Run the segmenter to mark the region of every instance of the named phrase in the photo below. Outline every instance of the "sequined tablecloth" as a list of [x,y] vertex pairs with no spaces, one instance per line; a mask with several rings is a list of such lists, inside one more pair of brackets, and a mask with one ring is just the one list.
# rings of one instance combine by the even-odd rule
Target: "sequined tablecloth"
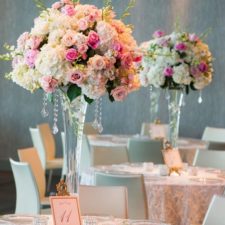
[[[119,219],[111,217],[104,217],[84,216],[86,217],[82,217],[82,219],[83,225],[168,225],[170,224],[160,223],[155,223],[150,221],[144,220],[129,220]],[[12,215],[7,215],[0,217],[0,225],[34,225],[34,220],[38,218],[42,220],[44,222],[36,225],[54,225],[52,216],[48,215],[34,215],[36,216],[28,215],[20,215],[10,214]]]
[[164,221],[173,225],[180,225],[201,224],[203,220],[211,200],[214,194],[223,194],[225,189],[225,172],[220,170],[201,168],[188,167],[180,176],[160,176],[160,165],[156,165],[150,170],[146,165],[136,164],[120,164],[122,165],[103,166],[99,166],[95,168],[92,168],[82,174],[81,183],[88,185],[95,185],[94,178],[95,171],[102,171],[110,173],[127,174],[143,174],[146,188],[147,196],[149,219],[153,221]]

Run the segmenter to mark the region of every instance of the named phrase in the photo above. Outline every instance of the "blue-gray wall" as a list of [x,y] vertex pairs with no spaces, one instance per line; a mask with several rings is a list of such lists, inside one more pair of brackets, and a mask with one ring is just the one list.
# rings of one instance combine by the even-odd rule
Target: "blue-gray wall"
[[[213,83],[203,91],[203,104],[197,104],[198,92],[191,93],[186,99],[186,106],[182,111],[180,134],[183,136],[200,137],[205,126],[225,127],[225,90],[224,86],[225,82],[225,78],[224,74],[225,68],[225,0],[137,0],[136,6],[132,11],[132,15],[126,21],[135,25],[134,35],[138,42],[149,40],[154,30],[161,28],[168,32],[172,32],[174,22],[179,18],[180,24],[190,32],[201,33],[212,27],[212,31],[208,36],[207,41],[216,59],[214,65],[215,72],[214,76]],[[38,123],[48,121],[52,123],[51,119],[47,120],[42,118],[40,114],[42,103],[42,93],[31,94],[4,78],[4,73],[10,70],[10,63],[0,62],[0,158],[16,157],[16,149],[31,146],[31,140],[29,135],[28,128],[34,126]],[[105,98],[103,102],[103,115],[104,133],[138,133],[140,129],[142,121],[148,121],[149,115],[149,94],[148,87],[130,95],[124,103],[118,103],[112,104]],[[15,43],[18,36],[23,32],[30,29],[33,24],[33,19],[38,15],[38,11],[34,5],[33,0],[0,0],[0,47],[6,42],[11,44]],[[129,0],[112,0],[116,12],[120,15]],[[166,101],[162,97],[160,105],[160,112],[162,120],[167,121]],[[93,120],[93,105],[88,110],[87,120]],[[95,0],[91,1],[82,1],[85,3],[96,4],[101,7],[102,0]],[[46,5],[50,6],[53,0],[46,0]],[[58,145],[60,148],[60,142],[59,135],[57,135]]]

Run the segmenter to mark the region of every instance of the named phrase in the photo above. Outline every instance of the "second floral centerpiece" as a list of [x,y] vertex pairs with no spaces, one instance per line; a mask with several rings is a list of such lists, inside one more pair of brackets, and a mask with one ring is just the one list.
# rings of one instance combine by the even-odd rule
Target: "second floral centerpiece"
[[[137,74],[136,64],[141,58],[136,50],[137,48],[136,42],[133,37],[131,28],[120,20],[115,19],[115,14],[110,4],[110,0],[101,10],[93,5],[80,4],[78,0],[62,0],[53,4],[51,8],[45,8],[40,0],[38,6],[42,9],[39,17],[34,20],[34,26],[30,32],[25,32],[19,37],[16,47],[10,46],[5,47],[11,52],[1,56],[1,59],[8,60],[12,60],[13,70],[6,76],[11,80],[29,91],[33,92],[39,89],[43,89],[46,94],[50,95],[54,104],[58,106],[58,95],[62,97],[64,112],[64,119],[66,138],[67,170],[67,180],[68,188],[70,193],[77,192],[79,177],[79,165],[80,159],[83,128],[87,104],[99,98],[107,93],[111,101],[122,101],[130,92],[139,88],[139,80]],[[57,133],[56,118],[54,118],[54,122],[53,131]],[[132,6],[132,0],[124,15],[129,14],[127,10]],[[57,108],[54,108],[54,115],[57,115]]]
[[187,95],[190,90],[200,90],[212,82],[212,71],[213,73],[211,52],[209,50],[208,45],[203,42],[196,34],[184,32],[175,32],[166,36],[164,32],[159,30],[153,34],[154,39],[148,42],[143,43],[141,47],[144,52],[144,56],[142,62],[142,70],[140,75],[141,85],[146,86],[150,85],[158,88],[167,89],[167,94],[169,111],[170,129],[170,140],[174,148],[177,147],[177,141],[179,128],[180,110],[183,100],[183,95],[186,91]]

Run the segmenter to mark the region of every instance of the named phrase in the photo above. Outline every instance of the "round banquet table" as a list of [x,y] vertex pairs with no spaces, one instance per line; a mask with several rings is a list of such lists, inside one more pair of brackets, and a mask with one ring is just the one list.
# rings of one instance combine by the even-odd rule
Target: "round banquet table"
[[[90,143],[91,146],[103,146],[107,147],[112,146],[127,146],[127,145],[129,138],[149,139],[150,138],[146,136],[134,135],[88,135],[88,139]],[[202,150],[207,148],[208,143],[199,139],[187,138],[179,138],[178,143],[178,147],[182,160],[192,166],[194,158],[196,150],[196,149],[200,149]]]
[[122,174],[143,174],[145,184],[148,207],[149,220],[160,222],[162,221],[174,225],[179,225],[202,224],[206,212],[210,202],[214,194],[220,195],[224,193],[225,185],[225,171],[206,168],[202,168],[188,167],[186,172],[182,172],[181,176],[160,176],[160,165],[155,165],[151,170],[146,168],[146,164],[122,164],[118,165],[92,167],[81,175],[81,183],[85,185],[95,185],[94,180],[96,170],[97,171]]
[[[144,220],[129,220],[119,219],[111,217],[101,217],[89,216],[85,216],[83,217],[82,218],[82,224],[85,225],[168,225],[170,224],[160,223],[154,223],[150,221]],[[52,216],[48,215],[38,215],[34,216],[28,215],[18,215],[12,214],[10,215],[5,215],[1,217],[0,218],[0,225],[34,225],[33,222],[35,218],[39,218],[44,219],[45,223],[46,224],[41,223],[36,225],[54,225]]]

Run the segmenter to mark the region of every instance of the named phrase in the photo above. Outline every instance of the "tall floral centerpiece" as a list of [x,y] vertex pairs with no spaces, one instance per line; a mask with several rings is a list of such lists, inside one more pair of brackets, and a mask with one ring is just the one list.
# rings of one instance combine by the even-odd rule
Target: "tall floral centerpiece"
[[[73,0],[62,0],[53,4],[51,8],[45,8],[40,0],[38,6],[42,8],[41,15],[34,20],[34,26],[30,32],[25,32],[18,38],[16,47],[6,45],[6,48],[11,52],[0,56],[1,59],[12,60],[13,70],[6,76],[11,80],[26,89],[32,92],[41,89],[46,93],[44,105],[47,97],[51,99],[54,104],[58,104],[57,96],[61,96],[63,105],[66,140],[67,174],[67,182],[69,193],[75,193],[78,191],[80,159],[83,129],[87,104],[98,99],[107,93],[109,97],[110,101],[122,101],[131,92],[139,88],[139,80],[137,74],[136,63],[142,59],[136,50],[137,46],[133,37],[131,28],[120,20],[115,19],[115,14],[109,2],[101,10],[93,5],[86,5]],[[54,118],[53,132],[57,133],[56,118]],[[53,114],[57,114],[57,109],[55,109]],[[126,10],[124,14],[129,14]],[[42,113],[46,114],[45,109]],[[131,2],[128,8],[132,6]]]
[[208,47],[195,33],[178,32],[174,32],[169,35],[165,35],[163,31],[157,30],[153,35],[154,39],[146,43],[145,44],[145,54],[142,61],[142,70],[140,74],[141,85],[146,86],[151,85],[157,88],[167,89],[167,94],[169,114],[170,141],[173,147],[177,147],[177,143],[179,127],[180,113],[180,107],[182,106],[183,102],[184,93],[188,94],[190,89],[193,90],[201,90],[212,81],[212,58]]

